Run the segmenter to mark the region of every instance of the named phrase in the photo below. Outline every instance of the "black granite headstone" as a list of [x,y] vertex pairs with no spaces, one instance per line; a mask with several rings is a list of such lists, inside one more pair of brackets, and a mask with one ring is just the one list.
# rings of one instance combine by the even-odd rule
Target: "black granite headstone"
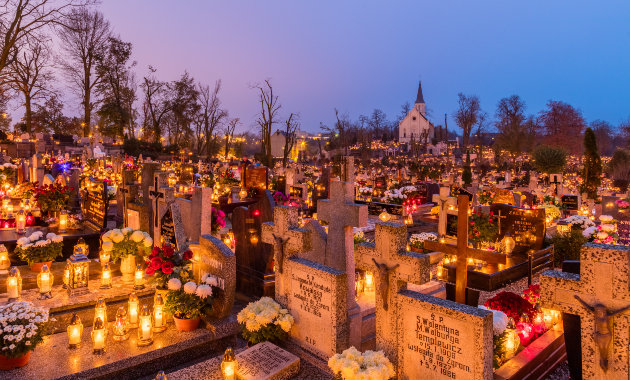
[[499,229],[498,240],[502,240],[508,234],[514,238],[516,245],[512,254],[524,254],[531,250],[541,250],[546,232],[546,226],[545,222],[546,218],[544,209],[528,209],[520,208],[505,204],[501,204],[493,203],[490,208],[494,217],[498,218],[499,222]]
[[561,198],[561,202],[564,207],[567,211],[578,211],[579,209],[579,202],[578,195],[563,195]]

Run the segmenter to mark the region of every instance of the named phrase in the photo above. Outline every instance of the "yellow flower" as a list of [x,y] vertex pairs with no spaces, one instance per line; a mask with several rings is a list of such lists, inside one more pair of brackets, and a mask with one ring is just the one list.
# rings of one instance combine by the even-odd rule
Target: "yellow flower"
[[142,231],[134,231],[131,235],[131,240],[137,243],[139,243],[143,241],[144,239],[144,233],[143,235]]

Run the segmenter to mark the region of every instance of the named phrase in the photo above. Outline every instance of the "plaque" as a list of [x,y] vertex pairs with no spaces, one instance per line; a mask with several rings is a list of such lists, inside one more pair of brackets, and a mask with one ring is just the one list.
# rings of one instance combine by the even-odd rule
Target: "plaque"
[[160,235],[162,240],[162,244],[169,244],[177,250],[178,244],[177,246],[177,241],[173,219],[171,207],[168,207],[167,211],[162,218],[160,222]]

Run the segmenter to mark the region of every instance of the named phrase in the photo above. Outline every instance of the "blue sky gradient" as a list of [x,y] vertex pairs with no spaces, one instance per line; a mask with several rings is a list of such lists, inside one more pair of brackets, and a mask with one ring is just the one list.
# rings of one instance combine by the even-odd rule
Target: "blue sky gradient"
[[[565,101],[580,109],[587,120],[603,119],[615,125],[630,117],[630,1],[485,1],[301,1],[105,0],[100,8],[122,39],[133,43],[139,83],[149,64],[156,67],[160,78],[173,81],[186,69],[198,80],[211,84],[219,78],[223,81],[222,100],[231,117],[241,117],[241,131],[253,128],[258,107],[256,93],[249,86],[270,77],[282,105],[283,117],[294,111],[301,115],[302,129],[317,133],[320,121],[332,125],[335,106],[353,119],[380,107],[392,120],[399,114],[401,104],[415,100],[418,79],[422,80],[425,100],[434,124],[443,124],[444,113],[452,115],[456,109],[457,92],[479,95],[484,110],[493,116],[499,98],[519,94],[526,101],[528,113],[538,113],[549,99]],[[456,125],[449,115],[449,129]]]

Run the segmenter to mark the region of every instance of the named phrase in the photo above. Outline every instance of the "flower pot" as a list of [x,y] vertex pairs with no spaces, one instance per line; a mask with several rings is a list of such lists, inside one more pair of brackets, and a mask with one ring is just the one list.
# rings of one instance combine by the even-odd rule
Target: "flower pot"
[[36,272],[39,273],[44,265],[48,265],[47,266],[50,270],[51,268],[52,261],[47,261],[45,262],[36,262],[30,263],[30,269],[32,272]]
[[127,255],[121,259],[120,268],[123,283],[128,284],[134,284],[134,278],[136,267],[136,261],[134,255]]
[[178,331],[192,331],[196,329],[197,329],[200,323],[200,317],[199,317],[192,319],[181,319],[174,316],[173,318],[175,322],[175,325]]
[[30,361],[31,350],[21,356],[14,358],[10,358],[3,356],[5,355],[0,355],[0,370],[11,370],[25,366]]

